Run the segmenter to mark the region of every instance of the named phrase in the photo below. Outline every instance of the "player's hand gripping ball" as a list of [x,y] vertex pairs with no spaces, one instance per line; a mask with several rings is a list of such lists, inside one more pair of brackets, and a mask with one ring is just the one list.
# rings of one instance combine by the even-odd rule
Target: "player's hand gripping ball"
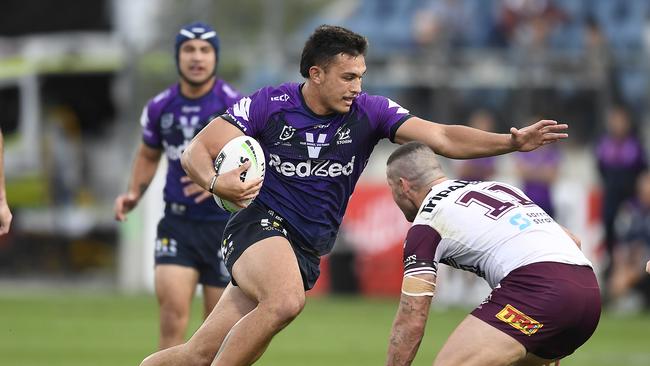
[[[222,174],[239,167],[247,161],[251,162],[250,168],[243,172],[240,176],[241,182],[246,182],[258,178],[264,178],[265,170],[265,160],[264,153],[259,143],[254,139],[248,136],[240,136],[231,140],[225,145],[217,156],[214,163],[214,167],[217,174]],[[236,212],[242,208],[235,204],[214,194],[214,199],[220,208],[230,212]],[[253,200],[250,200],[244,204],[248,205]]]

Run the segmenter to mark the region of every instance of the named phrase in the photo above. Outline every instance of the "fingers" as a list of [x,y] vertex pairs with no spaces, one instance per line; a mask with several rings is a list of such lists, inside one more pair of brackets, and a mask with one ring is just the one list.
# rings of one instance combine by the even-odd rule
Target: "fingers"
[[116,198],[114,206],[115,219],[118,221],[126,221],[126,214],[134,208],[137,203],[138,199],[132,194],[122,194]]
[[197,184],[193,183],[187,185],[183,188],[183,192],[186,197],[187,197],[200,193],[207,192],[206,190]]
[[188,176],[183,176],[180,178],[180,182],[182,183],[186,183],[193,182],[191,178]]
[[1,224],[0,222],[0,236],[7,234],[9,231],[11,221],[11,217],[10,217],[5,220],[2,220]]
[[195,196],[194,202],[196,203],[200,203],[211,197],[213,194],[207,191],[203,190],[203,192],[196,197]]
[[245,171],[250,168],[251,164],[250,160],[246,160],[242,165],[237,168],[238,172],[241,173]]
[[538,128],[540,128],[548,126],[557,125],[558,123],[557,121],[553,120],[540,120],[534,125],[537,125]]
[[547,133],[560,132],[568,129],[568,125],[566,124],[554,124],[556,125],[551,125],[543,127],[540,131],[543,133]]
[[543,135],[542,142],[545,144],[549,143],[568,138],[568,134],[566,133],[548,133]]

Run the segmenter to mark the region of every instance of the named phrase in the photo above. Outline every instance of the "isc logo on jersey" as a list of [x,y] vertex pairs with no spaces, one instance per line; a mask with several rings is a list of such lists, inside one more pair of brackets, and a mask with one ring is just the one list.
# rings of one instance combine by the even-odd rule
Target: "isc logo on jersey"
[[273,167],[279,173],[288,177],[294,176],[303,177],[313,176],[330,177],[336,177],[342,175],[349,176],[353,173],[354,167],[355,156],[346,164],[337,163],[330,160],[313,160],[311,159],[295,164],[291,162],[283,162],[277,154],[269,154],[269,167]]

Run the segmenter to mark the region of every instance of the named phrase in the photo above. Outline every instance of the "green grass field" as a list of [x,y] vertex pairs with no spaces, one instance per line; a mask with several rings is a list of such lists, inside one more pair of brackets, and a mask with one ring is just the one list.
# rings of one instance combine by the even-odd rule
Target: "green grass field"
[[[0,366],[43,366],[136,365],[155,348],[157,333],[157,305],[153,296],[128,296],[103,294],[95,296],[66,292],[43,295],[17,294],[9,295],[4,290],[0,294]],[[299,318],[275,338],[259,365],[296,366],[383,365],[388,335],[398,300],[372,300],[357,298],[325,298],[309,298],[306,308]],[[590,341],[572,356],[562,362],[562,366],[613,366],[650,366],[650,315],[620,316],[604,314],[598,329]],[[435,354],[453,328],[466,314],[465,310],[438,311],[434,310],[429,319],[426,336],[414,365],[431,365]],[[199,325],[200,304],[197,300],[194,305],[193,330]]]

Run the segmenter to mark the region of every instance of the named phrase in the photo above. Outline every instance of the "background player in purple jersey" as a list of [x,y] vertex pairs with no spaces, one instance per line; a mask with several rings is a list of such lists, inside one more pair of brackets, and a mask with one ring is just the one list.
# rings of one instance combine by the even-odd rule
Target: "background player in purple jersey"
[[5,189],[4,168],[3,158],[4,154],[4,149],[3,136],[0,130],[0,236],[8,233],[11,224],[12,218],[12,214],[8,206]]
[[493,291],[452,333],[434,361],[434,365],[495,365],[548,365],[572,353],[589,339],[595,330],[600,316],[600,291],[591,264],[579,249],[579,240],[559,225],[518,188],[499,182],[480,182],[448,179],[437,162],[435,153],[427,146],[418,142],[411,142],[398,148],[388,159],[387,176],[394,200],[409,221],[413,223],[404,243],[404,276],[400,303],[391,333],[386,365],[411,365],[422,340],[431,302],[434,295],[439,265],[444,264],[477,274],[489,283]]
[[242,183],[239,178],[240,169],[217,176],[214,193],[232,202],[240,202],[258,196],[253,203],[233,216],[226,227],[222,248],[225,262],[233,278],[218,305],[202,326],[187,343],[152,355],[142,365],[249,365],[260,357],[273,337],[300,313],[305,303],[305,291],[311,288],[318,277],[320,257],[331,249],[352,191],[375,145],[384,137],[401,144],[413,140],[421,140],[442,154],[454,158],[469,158],[530,150],[568,136],[561,132],[568,127],[552,121],[542,121],[520,130],[513,128],[510,134],[489,133],[466,127],[442,125],[411,116],[408,111],[388,98],[361,93],[361,81],[365,71],[366,38],[343,28],[334,26],[320,26],[308,39],[302,53],[300,71],[305,80],[303,84],[289,83],[276,87],[266,87],[239,101],[224,115],[212,121],[192,142],[183,155],[183,166],[195,182],[206,189],[214,179],[213,160],[227,141],[244,134],[255,137],[265,150],[267,169],[262,188],[261,180]]
[[216,76],[219,47],[219,40],[215,31],[207,24],[196,22],[183,27],[175,38],[175,54],[180,80],[149,101],[142,114],[143,140],[138,149],[134,162],[127,192],[118,196],[115,201],[115,218],[124,222],[127,213],[136,206],[152,180],[164,151],[167,158],[168,166],[164,191],[165,213],[158,226],[155,253],[155,287],[160,307],[160,335],[159,348],[163,349],[183,342],[188,323],[192,298],[198,282],[203,285],[205,317],[209,314],[217,302],[230,279],[221,259],[219,245],[225,224],[230,214],[219,209],[209,193],[189,179],[185,174],[180,163],[180,155],[192,138],[213,118],[221,114],[240,97],[239,93]]

